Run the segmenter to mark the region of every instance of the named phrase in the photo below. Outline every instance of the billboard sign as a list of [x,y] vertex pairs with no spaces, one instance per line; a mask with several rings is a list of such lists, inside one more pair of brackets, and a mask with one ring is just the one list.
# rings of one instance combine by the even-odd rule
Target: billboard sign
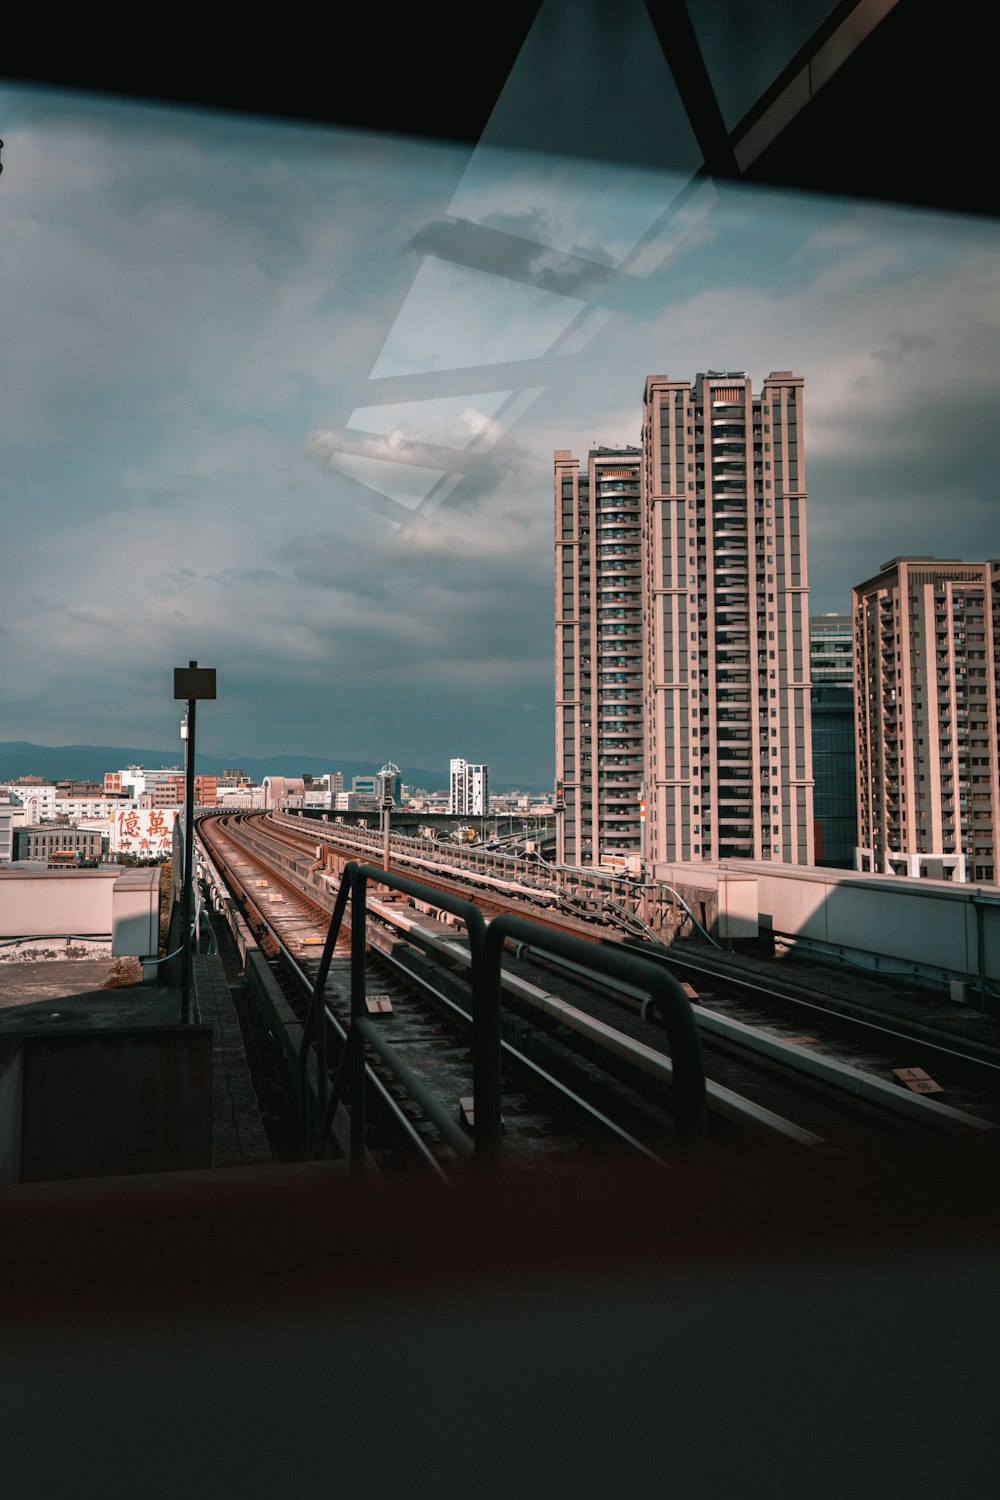
[[110,852],[115,853],[125,853],[148,858],[165,856],[171,854],[174,823],[177,815],[177,808],[122,809],[111,818]]

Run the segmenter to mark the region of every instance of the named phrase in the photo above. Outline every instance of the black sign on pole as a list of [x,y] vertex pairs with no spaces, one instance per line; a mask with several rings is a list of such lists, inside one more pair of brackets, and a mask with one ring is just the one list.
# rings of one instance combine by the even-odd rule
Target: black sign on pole
[[216,668],[199,668],[196,662],[191,662],[187,668],[174,668],[174,698],[188,700],[216,699]]
[[184,855],[184,866],[181,907],[182,971],[181,1024],[189,1024],[191,1017],[193,966],[192,933],[195,900],[194,883],[194,795],[196,704],[198,699],[216,699],[216,669],[199,668],[196,661],[190,661],[187,668],[174,668],[174,698],[187,700],[185,756]]

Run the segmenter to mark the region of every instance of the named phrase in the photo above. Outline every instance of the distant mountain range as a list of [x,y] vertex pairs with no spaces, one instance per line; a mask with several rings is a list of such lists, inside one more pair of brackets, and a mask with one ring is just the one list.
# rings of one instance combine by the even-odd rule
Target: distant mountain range
[[[20,741],[0,742],[0,783],[27,775],[39,775],[51,781],[70,779],[101,781],[105,771],[122,769],[131,764],[156,769],[182,765],[182,747],[169,751],[108,746],[74,745],[51,747]],[[338,771],[342,772],[348,791],[353,775],[369,775],[381,769],[381,763],[291,754],[262,758],[242,756],[221,758],[200,753],[196,754],[196,768],[199,773],[216,774],[227,768],[241,768],[257,784],[267,775],[298,777],[307,772],[315,777]],[[449,773],[403,766],[400,773],[404,784],[430,791],[445,789],[449,786]],[[506,785],[490,784],[496,792],[512,789]],[[539,791],[544,789],[521,785],[521,791]]]
[[[169,751],[108,746],[74,745],[51,747],[25,742],[0,742],[0,781],[9,781],[25,775],[38,775],[52,781],[67,779],[101,781],[105,771],[122,769],[131,764],[158,769],[182,764],[182,747]],[[199,773],[216,774],[227,768],[241,768],[258,784],[265,775],[298,776],[308,772],[316,777],[341,770],[348,790],[353,775],[369,775],[381,769],[381,763],[289,754],[263,758],[240,756],[221,758],[197,752],[196,768]],[[433,791],[448,788],[449,773],[413,767],[401,767],[403,783]]]

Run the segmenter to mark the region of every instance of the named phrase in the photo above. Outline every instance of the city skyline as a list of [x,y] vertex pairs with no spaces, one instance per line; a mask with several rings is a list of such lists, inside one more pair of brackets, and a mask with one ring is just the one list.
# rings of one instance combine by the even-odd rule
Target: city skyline
[[[850,588],[899,551],[994,556],[989,413],[1000,387],[1000,322],[995,299],[1000,233],[992,222],[728,187],[685,198],[685,176],[406,141],[7,87],[0,91],[5,153],[0,202],[5,297],[0,334],[9,397],[2,412],[5,592],[1,637],[6,668],[0,737],[45,743],[170,743],[180,718],[170,690],[172,667],[193,658],[219,669],[219,699],[198,720],[204,751],[447,764],[456,742],[504,783],[552,781],[551,451],[639,441],[642,383],[653,370],[680,379],[693,369],[797,370],[809,389],[810,614],[849,609]],[[465,223],[490,231],[490,255],[475,272],[451,259],[447,236]]]

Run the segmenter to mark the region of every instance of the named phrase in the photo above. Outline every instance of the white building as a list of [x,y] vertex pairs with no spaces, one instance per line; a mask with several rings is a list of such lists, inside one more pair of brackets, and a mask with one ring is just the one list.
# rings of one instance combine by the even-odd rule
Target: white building
[[133,805],[129,800],[118,797],[60,797],[55,798],[55,816],[66,817],[73,823],[83,820],[106,820],[114,817],[123,807],[128,808]]
[[261,810],[264,804],[264,792],[262,786],[241,785],[225,786],[219,785],[217,793],[217,802],[220,807],[241,810]]
[[177,766],[166,768],[149,769],[133,765],[113,774],[113,779],[119,777],[121,791],[136,798],[144,792],[151,791],[158,784],[179,776],[184,777],[184,767]]
[[56,788],[54,784],[37,784],[10,783],[0,785],[0,797],[11,799],[24,808],[27,825],[34,825],[56,816]]
[[450,781],[449,814],[457,816],[484,816],[489,812],[488,766],[484,764],[472,764],[460,758],[450,760]]
[[0,862],[10,862],[13,854],[13,829],[26,824],[25,808],[7,798],[1,798],[0,803]]

